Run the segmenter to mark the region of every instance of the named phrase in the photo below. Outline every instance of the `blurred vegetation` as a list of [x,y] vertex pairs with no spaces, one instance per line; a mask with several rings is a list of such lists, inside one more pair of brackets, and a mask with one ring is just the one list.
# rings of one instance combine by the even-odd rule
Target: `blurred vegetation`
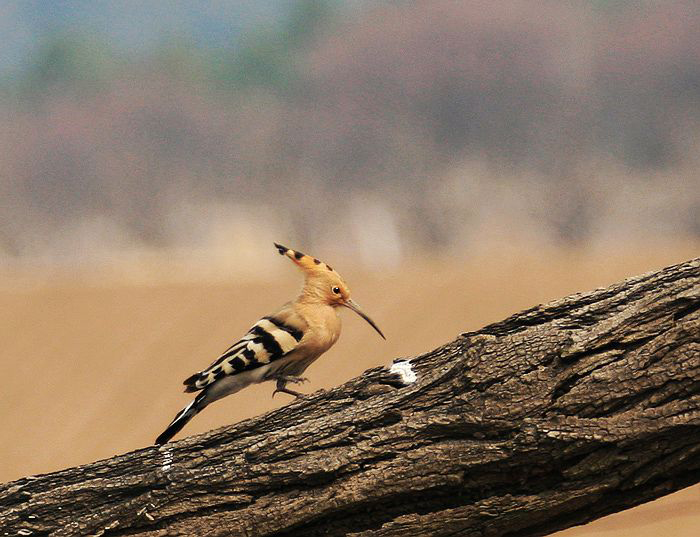
[[700,184],[697,171],[700,142],[700,5],[694,2],[434,2],[365,4],[356,11],[340,10],[336,3],[319,0],[294,2],[284,18],[252,30],[228,49],[198,47],[187,41],[166,41],[149,52],[119,54],[92,34],[64,33],[47,36],[15,84],[17,97],[0,104],[0,257],[86,248],[90,240],[117,248],[131,242],[160,246],[196,243],[207,232],[182,222],[202,218],[192,206],[229,205],[223,216],[265,211],[265,224],[307,244],[323,242],[329,234],[355,228],[362,245],[388,227],[405,247],[468,248],[484,229],[527,229],[550,240],[572,243],[615,234],[700,234]]
[[21,85],[25,95],[35,93],[46,95],[57,87],[62,86],[71,91],[78,91],[83,88],[98,85],[102,82],[107,82],[114,64],[114,60],[107,45],[96,39],[91,39],[86,36],[63,34],[57,34],[49,37],[41,44],[34,60],[28,67]]
[[214,76],[219,78],[230,91],[260,87],[274,90],[284,95],[295,90],[300,81],[301,75],[296,64],[297,60],[332,23],[334,8],[324,0],[302,0],[293,4],[288,15],[277,28],[255,30],[243,40],[242,46],[226,55],[220,70],[214,72]]

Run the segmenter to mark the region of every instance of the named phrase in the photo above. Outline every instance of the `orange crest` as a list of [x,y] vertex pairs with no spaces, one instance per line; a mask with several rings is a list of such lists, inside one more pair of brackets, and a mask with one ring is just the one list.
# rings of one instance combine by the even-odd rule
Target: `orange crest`
[[288,248],[277,243],[274,244],[280,254],[289,258],[300,268],[307,274],[316,274],[320,272],[336,272],[329,265],[319,260],[301,252]]

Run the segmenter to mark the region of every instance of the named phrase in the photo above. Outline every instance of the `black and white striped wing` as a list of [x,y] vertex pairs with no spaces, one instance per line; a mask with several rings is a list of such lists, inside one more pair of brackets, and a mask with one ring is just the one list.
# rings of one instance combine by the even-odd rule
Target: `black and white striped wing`
[[253,326],[244,337],[232,345],[213,363],[206,369],[193,375],[184,381],[186,392],[194,392],[205,388],[224,376],[236,374],[263,366],[281,358],[296,348],[303,335],[302,331],[286,324],[273,317],[264,317]]

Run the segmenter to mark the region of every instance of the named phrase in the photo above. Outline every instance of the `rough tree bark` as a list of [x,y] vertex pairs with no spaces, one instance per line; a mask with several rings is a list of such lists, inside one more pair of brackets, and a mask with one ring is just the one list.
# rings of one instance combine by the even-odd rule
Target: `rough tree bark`
[[588,293],[578,294],[527,310],[476,332],[461,334],[455,341],[410,361],[418,381],[405,385],[385,368],[376,368],[332,390],[317,393],[266,415],[158,448],[150,447],[103,461],[42,476],[21,479],[0,487],[0,535],[199,535],[287,535],[420,536],[543,535],[636,505],[700,481],[700,258]]

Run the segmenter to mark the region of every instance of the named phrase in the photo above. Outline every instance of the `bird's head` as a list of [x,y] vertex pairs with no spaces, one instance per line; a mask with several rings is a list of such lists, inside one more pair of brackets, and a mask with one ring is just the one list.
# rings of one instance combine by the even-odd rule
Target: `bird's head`
[[331,267],[318,259],[278,244],[274,243],[279,253],[287,257],[299,267],[305,275],[305,283],[302,292],[302,298],[307,301],[316,302],[334,307],[344,306],[355,312],[364,319],[385,339],[384,335],[371,318],[364,313],[358,304],[351,299],[349,287],[338,273]]

